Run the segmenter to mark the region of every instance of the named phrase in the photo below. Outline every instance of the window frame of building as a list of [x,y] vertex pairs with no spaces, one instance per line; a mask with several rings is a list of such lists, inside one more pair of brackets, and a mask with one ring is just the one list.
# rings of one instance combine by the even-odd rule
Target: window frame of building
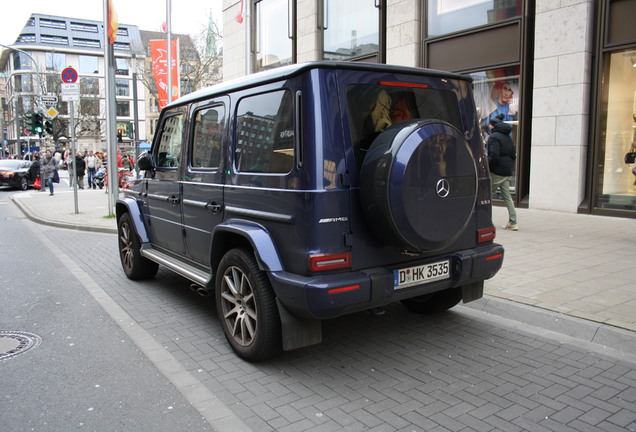
[[99,117],[100,113],[100,99],[92,97],[81,97],[79,105],[79,115],[87,117]]
[[[451,0],[428,0],[426,3],[425,38],[435,38],[484,26],[488,26],[512,19],[517,19],[523,16],[524,0],[509,0],[505,1],[491,0],[465,0],[459,5]],[[495,11],[494,6],[498,3],[506,7]]]
[[99,74],[99,57],[91,55],[79,55],[79,74]]
[[130,85],[131,81],[126,79],[115,79],[115,90],[116,96],[122,96],[126,97],[130,96]]
[[636,72],[636,30],[631,22],[636,9],[636,1],[616,1],[602,0],[597,6],[597,34],[601,36],[596,40],[594,72],[595,78],[591,117],[593,119],[591,136],[593,141],[589,146],[587,167],[589,175],[587,198],[579,208],[579,212],[601,215],[636,218],[636,163],[628,163],[627,155],[633,148],[636,152],[636,85],[633,77]]
[[13,55],[13,70],[30,70],[34,68],[33,63],[31,59],[27,54],[17,51],[12,53]]
[[[386,1],[374,0],[357,0],[344,2],[337,0],[318,0],[317,26],[320,32],[320,45],[319,47],[321,58],[325,60],[335,60],[358,61],[386,63],[386,6],[385,8]],[[348,56],[343,54],[341,58],[338,58],[336,53],[329,55],[325,54],[329,48],[332,52],[335,44],[328,45],[326,41],[331,31],[337,24],[334,20],[335,16],[341,17],[341,22],[345,25],[352,21],[345,18],[350,17],[358,17],[362,20],[367,15],[362,15],[360,11],[366,9],[359,3],[368,3],[366,6],[369,11],[374,8],[373,15],[377,13],[377,16],[370,20],[364,20],[364,22],[377,22],[377,50],[365,52],[357,52],[353,44],[357,42],[357,32],[355,39],[351,39],[350,49],[352,53]],[[337,8],[343,6],[348,9],[351,13]],[[347,49],[343,45],[337,49]],[[367,37],[374,35],[368,33]]]
[[116,116],[119,117],[130,117],[131,115],[130,102],[129,100],[117,100],[116,103]]
[[100,79],[96,77],[80,77],[80,95],[85,95],[100,96]]
[[[296,23],[296,0],[256,0],[251,2],[252,16],[253,16],[251,32],[252,42],[252,62],[254,71],[266,70],[284,65],[296,63],[297,59],[296,54],[297,50]],[[284,49],[289,49],[289,56],[282,59],[274,55],[274,52],[263,53],[263,52],[276,43],[285,43],[285,39],[289,39],[289,46]],[[287,25],[278,25],[272,24],[277,17],[283,21],[286,17]],[[286,6],[286,11],[283,13],[275,13],[276,7]],[[278,58],[278,61],[268,60],[268,56]],[[263,64],[264,58],[267,63]]]
[[62,71],[67,65],[66,58],[66,54],[57,52],[45,52],[45,69],[48,71]]
[[116,75],[125,76],[129,76],[130,72],[130,67],[129,60],[128,58],[116,57],[115,60],[116,66],[115,73]]

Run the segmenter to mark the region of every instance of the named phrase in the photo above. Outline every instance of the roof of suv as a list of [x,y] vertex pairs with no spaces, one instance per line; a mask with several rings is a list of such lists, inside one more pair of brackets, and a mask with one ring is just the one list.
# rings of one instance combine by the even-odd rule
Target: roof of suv
[[290,78],[311,69],[341,69],[398,73],[420,73],[430,76],[436,76],[446,78],[457,79],[472,82],[472,78],[469,76],[429,69],[390,65],[373,63],[351,62],[319,61],[317,62],[309,62],[289,65],[263,71],[214,85],[188,94],[170,103],[167,107],[179,106],[185,104],[217,94],[252,87],[266,83]]

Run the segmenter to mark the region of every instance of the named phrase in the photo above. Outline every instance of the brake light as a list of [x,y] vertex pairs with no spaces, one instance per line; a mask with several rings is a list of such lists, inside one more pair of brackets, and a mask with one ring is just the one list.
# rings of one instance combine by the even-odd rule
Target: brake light
[[426,88],[430,87],[426,84],[415,83],[397,82],[383,81],[379,83],[382,86],[394,86],[401,87],[420,88]]
[[315,272],[327,271],[339,269],[350,268],[351,266],[351,252],[343,252],[345,253],[327,254],[322,254],[310,255],[308,261],[308,266],[310,271]]
[[0,171],[0,174],[3,175],[10,176],[14,174],[14,171]]
[[477,232],[477,243],[479,244],[494,241],[494,240],[496,236],[496,228],[493,226],[488,228],[480,229]]

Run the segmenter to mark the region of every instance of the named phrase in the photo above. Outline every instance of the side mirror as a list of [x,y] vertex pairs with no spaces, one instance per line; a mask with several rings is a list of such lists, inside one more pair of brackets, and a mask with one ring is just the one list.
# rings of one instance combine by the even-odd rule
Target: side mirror
[[153,171],[155,168],[151,155],[147,154],[139,158],[138,163],[138,168],[141,170],[147,171],[145,170]]

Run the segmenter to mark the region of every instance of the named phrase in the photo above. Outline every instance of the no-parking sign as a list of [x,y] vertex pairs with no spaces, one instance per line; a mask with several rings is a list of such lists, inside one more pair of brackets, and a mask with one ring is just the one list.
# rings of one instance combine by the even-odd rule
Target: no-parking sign
[[76,70],[72,67],[68,67],[63,70],[61,74],[61,78],[63,83],[76,83],[78,78],[78,74]]

